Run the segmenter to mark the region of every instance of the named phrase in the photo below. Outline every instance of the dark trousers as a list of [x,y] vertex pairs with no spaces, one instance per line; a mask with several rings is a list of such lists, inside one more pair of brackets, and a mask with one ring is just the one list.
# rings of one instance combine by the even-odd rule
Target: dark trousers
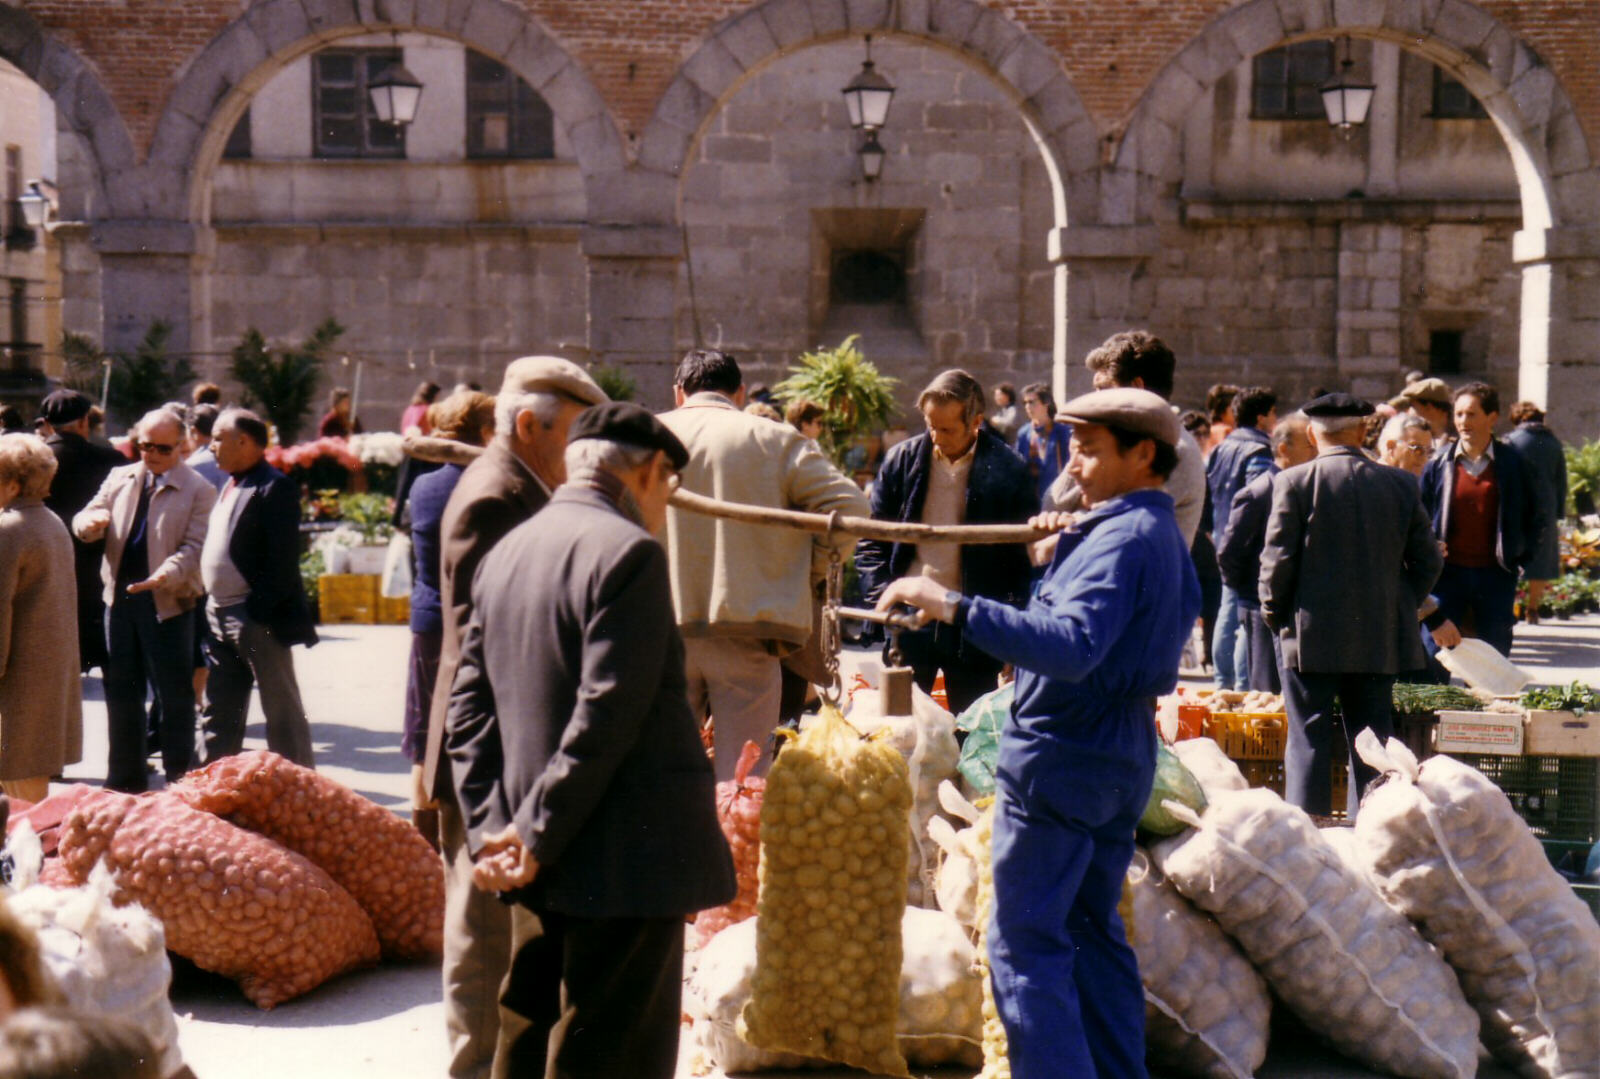
[[210,664],[199,751],[204,764],[242,751],[251,688],[259,688],[269,750],[306,767],[315,766],[312,742],[297,683],[290,649],[275,639],[266,626],[251,619],[241,604],[206,611],[213,637],[208,658]]
[[1241,632],[1246,635],[1249,659],[1249,690],[1278,693],[1282,691],[1277,659],[1278,652],[1276,635],[1265,623],[1260,608],[1240,604]]
[[524,1079],[542,1075],[549,1079],[672,1079],[676,1071],[679,1030],[684,929],[682,917],[642,919],[592,919],[532,911],[518,904],[512,908],[511,962],[501,994],[501,1038],[494,1065],[494,1079]]
[[971,646],[962,647],[960,632],[951,626],[935,624],[916,631],[903,632],[899,640],[904,663],[912,669],[915,683],[930,694],[941,669],[945,676],[945,686],[950,712],[959,714],[978,698],[996,689],[1002,663]]
[[152,595],[120,596],[105,613],[106,660],[103,681],[107,712],[109,745],[106,784],[109,789],[136,793],[147,790],[147,689],[154,692],[164,773],[169,781],[176,780],[191,768],[195,739],[195,706],[192,665],[195,612],[186,612],[160,622]]
[[1439,602],[1440,613],[1453,622],[1463,635],[1481,638],[1502,654],[1509,656],[1513,643],[1514,609],[1517,577],[1499,567],[1473,568],[1454,565],[1447,562],[1433,590]]
[[425,761],[429,715],[440,664],[443,630],[413,632],[410,655],[401,744],[403,754],[414,764],[421,764]]
[[1309,813],[1327,816],[1331,809],[1331,730],[1335,721],[1334,698],[1338,696],[1348,753],[1351,776],[1347,806],[1348,818],[1354,820],[1360,797],[1378,773],[1360,760],[1354,746],[1361,730],[1370,729],[1384,743],[1393,735],[1391,692],[1395,681],[1394,675],[1349,673],[1304,673],[1287,666],[1283,671],[1283,689],[1288,717],[1285,759],[1285,799]]

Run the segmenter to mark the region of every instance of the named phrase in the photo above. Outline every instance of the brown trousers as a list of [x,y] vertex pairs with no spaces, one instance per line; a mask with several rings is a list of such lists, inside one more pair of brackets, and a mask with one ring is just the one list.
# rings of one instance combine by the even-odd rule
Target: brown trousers
[[534,912],[520,905],[512,907],[512,962],[501,997],[502,1016],[500,1045],[495,1058],[494,1079],[662,1079],[672,1079],[676,1071],[680,1016],[684,926],[682,917],[642,919],[593,919]]
[[467,850],[464,821],[452,795],[439,798],[439,833],[446,874],[446,904],[444,920],[443,993],[450,1058],[448,1075],[453,1079],[486,1079],[490,1074],[500,1033],[498,998],[510,961],[511,909],[494,895],[475,888],[471,882],[472,862]]

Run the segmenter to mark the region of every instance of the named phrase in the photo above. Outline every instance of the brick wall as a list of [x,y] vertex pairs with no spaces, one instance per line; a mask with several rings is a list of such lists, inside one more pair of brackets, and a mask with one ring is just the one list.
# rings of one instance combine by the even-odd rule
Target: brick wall
[[[1118,130],[1157,71],[1231,4],[1218,0],[990,0],[988,5],[1008,15],[1054,50],[1103,131]],[[147,148],[166,97],[191,58],[248,5],[238,0],[23,0],[21,5],[77,50],[104,78],[141,150]],[[585,66],[626,134],[640,132],[678,68],[718,20],[751,6],[743,0],[520,0]],[[1600,0],[1487,0],[1481,5],[1543,56],[1570,95],[1587,132],[1600,131]],[[840,6],[844,0],[815,0],[816,4]],[[937,0],[918,0],[938,10]]]

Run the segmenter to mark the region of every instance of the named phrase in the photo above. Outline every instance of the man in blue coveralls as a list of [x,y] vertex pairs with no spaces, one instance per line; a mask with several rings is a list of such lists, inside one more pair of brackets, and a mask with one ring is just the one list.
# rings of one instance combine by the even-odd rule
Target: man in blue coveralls
[[1199,586],[1168,495],[1160,488],[1176,463],[1179,424],[1165,400],[1145,390],[1120,388],[1089,393],[1064,405],[1061,416],[1074,424],[1069,467],[1089,507],[1065,532],[1034,596],[1025,610],[952,592],[926,578],[902,578],[889,585],[877,607],[908,604],[927,617],[955,624],[986,653],[1014,664],[1018,672],[1013,712],[1000,737],[993,843],[995,903],[989,941],[993,985],[1016,1079],[1067,1076],[1082,1079],[1145,1076],[1142,986],[1117,905],[1134,847],[1134,829],[1152,788],[1156,756],[1155,697],[1174,688],[1182,649],[1200,611]]

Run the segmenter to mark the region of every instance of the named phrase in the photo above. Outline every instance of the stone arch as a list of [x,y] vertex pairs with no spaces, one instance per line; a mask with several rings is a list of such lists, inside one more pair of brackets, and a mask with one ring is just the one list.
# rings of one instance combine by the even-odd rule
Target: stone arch
[[978,65],[1016,101],[1021,118],[1034,138],[1050,175],[1057,229],[1066,227],[1074,197],[1072,177],[1091,174],[1099,165],[1098,129],[1055,52],[1014,21],[976,0],[947,0],[940,4],[902,4],[888,0],[849,0],[825,5],[801,0],[766,0],[715,25],[669,85],[641,136],[637,155],[647,223],[670,224],[676,220],[677,181],[704,127],[717,108],[751,74],[773,60],[798,49],[864,33],[878,33],[906,37],[953,51]]
[[8,4],[0,7],[0,55],[34,81],[55,101],[59,123],[80,136],[93,159],[94,206],[106,208],[108,192],[115,194],[116,185],[109,182],[110,178],[136,165],[135,147],[125,122],[114,101],[95,69],[69,46],[43,27],[32,14]]
[[414,31],[452,38],[506,64],[545,98],[559,122],[565,125],[587,187],[591,188],[624,169],[623,147],[610,111],[581,64],[524,8],[507,0],[471,0],[448,4],[414,0],[260,0],[221,31],[191,63],[169,97],[154,133],[147,168],[158,184],[150,216],[204,223],[207,219],[209,182],[229,133],[252,97],[284,64],[332,40],[375,31]]
[[[1213,21],[1156,75],[1135,107],[1115,153],[1113,170],[1149,189],[1180,179],[1180,128],[1188,108],[1239,63],[1266,50],[1297,41],[1337,34],[1393,42],[1445,69],[1477,96],[1498,128],[1512,159],[1521,192],[1525,231],[1600,221],[1600,201],[1594,197],[1594,161],[1571,99],[1546,63],[1499,20],[1467,0],[1447,0],[1431,4],[1408,0],[1370,0],[1357,4],[1306,3],[1301,0],[1246,0]],[[1141,216],[1149,212],[1148,189],[1136,201]]]

